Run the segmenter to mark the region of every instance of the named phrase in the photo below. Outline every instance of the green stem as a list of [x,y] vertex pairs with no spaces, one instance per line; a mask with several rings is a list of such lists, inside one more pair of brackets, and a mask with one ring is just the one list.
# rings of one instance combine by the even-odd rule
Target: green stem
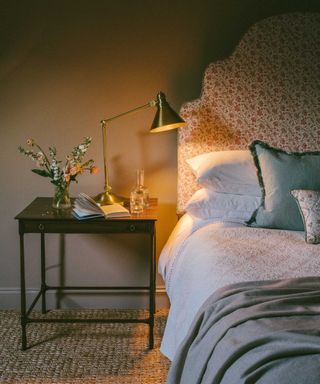
[[49,160],[47,156],[40,146],[39,145],[35,143],[35,146],[41,151],[45,158],[45,165],[48,172],[51,173],[50,164]]

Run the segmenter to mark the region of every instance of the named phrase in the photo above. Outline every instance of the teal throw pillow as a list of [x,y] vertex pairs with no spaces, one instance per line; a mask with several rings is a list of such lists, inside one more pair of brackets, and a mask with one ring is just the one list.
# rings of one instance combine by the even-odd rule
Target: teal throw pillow
[[249,147],[253,157],[257,170],[260,186],[262,190],[262,200],[259,208],[254,213],[248,224],[256,227],[273,228],[295,230],[304,230],[303,222],[297,205],[290,191],[296,189],[320,190],[320,152],[291,153],[278,149],[274,148],[263,142],[258,140],[251,143]]

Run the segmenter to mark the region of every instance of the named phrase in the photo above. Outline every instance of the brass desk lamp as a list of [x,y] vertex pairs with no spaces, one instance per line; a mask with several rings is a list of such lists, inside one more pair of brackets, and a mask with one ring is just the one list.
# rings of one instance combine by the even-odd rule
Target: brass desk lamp
[[109,184],[109,179],[107,157],[107,124],[111,121],[131,113],[138,112],[139,110],[146,109],[150,107],[158,107],[150,130],[151,133],[169,130],[181,127],[187,123],[172,109],[167,101],[163,92],[159,92],[155,100],[153,100],[143,105],[109,118],[101,120],[100,125],[101,125],[103,142],[104,172],[105,183],[103,192],[94,197],[94,199],[100,206],[114,204],[114,203],[123,204],[124,202],[124,198],[111,193],[111,187]]

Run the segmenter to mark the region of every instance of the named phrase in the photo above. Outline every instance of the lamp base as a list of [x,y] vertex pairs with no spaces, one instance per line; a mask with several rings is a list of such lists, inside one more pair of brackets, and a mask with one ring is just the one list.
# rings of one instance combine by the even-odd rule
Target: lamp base
[[124,197],[113,194],[108,191],[105,191],[99,194],[94,197],[95,202],[100,206],[116,204],[124,205],[126,199]]

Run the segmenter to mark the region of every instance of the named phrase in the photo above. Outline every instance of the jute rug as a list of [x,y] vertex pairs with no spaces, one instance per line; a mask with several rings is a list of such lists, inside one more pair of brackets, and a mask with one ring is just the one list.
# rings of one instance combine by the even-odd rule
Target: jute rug
[[[0,383],[36,383],[47,384],[58,383],[65,384],[82,383],[86,384],[99,383],[121,384],[126,383],[137,383],[142,384],[165,383],[170,362],[160,353],[159,348],[168,312],[162,310],[157,312],[155,326],[155,347],[152,351],[148,349],[148,326],[144,324],[78,324],[32,324],[27,326],[28,343],[32,347],[25,351],[21,352],[20,335],[21,335],[19,313],[14,311],[0,311]],[[66,311],[60,310],[50,312],[47,316],[60,316],[95,317],[120,316],[124,318],[131,316],[146,316],[146,311],[94,310]],[[34,316],[42,316],[36,312]]]

